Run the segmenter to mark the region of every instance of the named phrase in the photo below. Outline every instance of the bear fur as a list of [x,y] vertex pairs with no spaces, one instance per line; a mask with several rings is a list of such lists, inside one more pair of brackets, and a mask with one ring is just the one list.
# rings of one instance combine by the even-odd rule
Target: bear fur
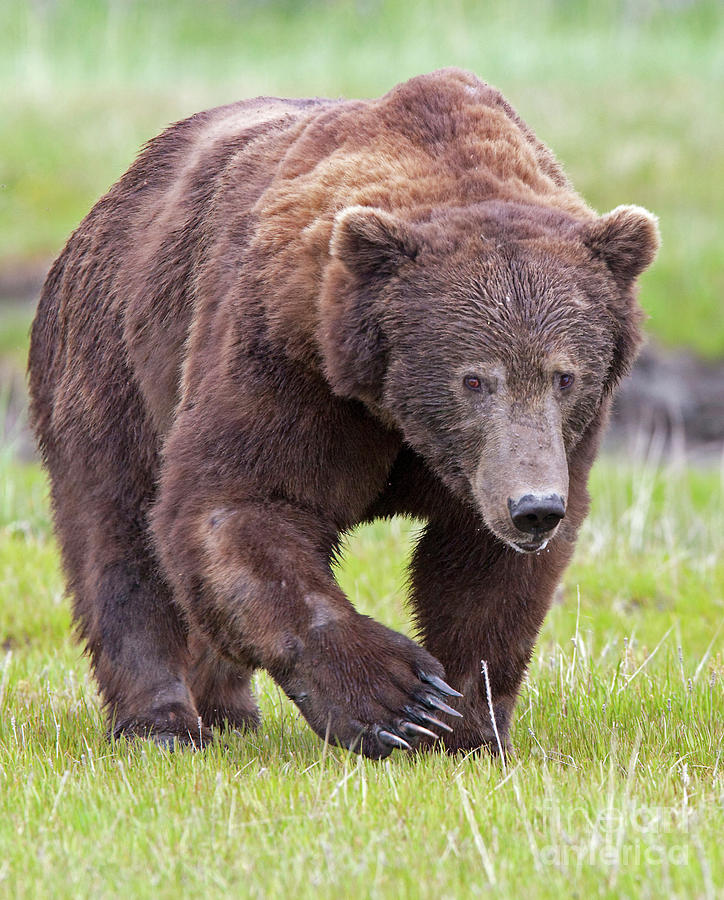
[[[637,207],[621,207],[599,218],[574,191],[552,155],[495,89],[458,69],[416,77],[375,100],[250,100],[200,113],[173,126],[151,142],[77,229],[49,273],[33,326],[29,366],[32,420],[50,480],[54,518],[76,622],[89,650],[113,733],[199,743],[213,726],[254,727],[259,715],[250,684],[255,668],[267,669],[319,735],[375,758],[441,738],[450,751],[477,747],[507,745],[513,706],[539,630],[588,508],[586,485],[614,388],[633,361],[641,336],[634,281],[655,255],[659,236],[654,216]],[[426,522],[411,562],[410,594],[420,645],[357,613],[334,581],[331,564],[343,534],[361,522],[401,513]],[[480,671],[487,661],[491,698]]]

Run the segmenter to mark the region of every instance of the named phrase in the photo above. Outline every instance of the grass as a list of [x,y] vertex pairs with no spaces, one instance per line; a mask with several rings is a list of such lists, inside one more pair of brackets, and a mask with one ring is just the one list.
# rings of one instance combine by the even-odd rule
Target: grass
[[10,377],[11,373],[18,376],[25,370],[27,359],[29,333],[33,312],[26,304],[3,303],[0,307],[0,371],[4,376],[0,381],[6,380]]
[[[265,722],[255,735],[226,737],[200,753],[170,753],[142,743],[107,745],[96,695],[85,660],[71,639],[68,613],[46,506],[44,477],[36,465],[19,465],[6,451],[0,458],[0,735],[0,895],[16,897],[188,897],[212,894],[252,897],[541,897],[715,897],[724,877],[720,849],[724,796],[723,728],[724,511],[722,473],[600,463],[593,475],[594,507],[559,599],[547,620],[520,700],[513,732],[516,753],[506,766],[487,757],[407,757],[397,753],[381,764],[362,760],[320,743],[266,675],[256,677]],[[403,575],[416,525],[397,520],[367,527],[352,534],[338,578],[360,609],[397,628],[409,629],[403,603]]]
[[413,7],[398,0],[292,3],[213,0],[202,5],[188,1],[144,3],[139,0],[52,0],[42,3],[6,0],[0,9],[0,109],[4,126],[0,140],[0,267],[50,259],[94,201],[130,163],[141,144],[169,122],[206,106],[261,93],[283,95],[375,95],[413,74],[450,64],[468,67],[499,87],[561,159],[579,190],[601,211],[629,201],[648,206],[661,217],[664,246],[657,264],[643,279],[642,297],[653,334],[668,345],[685,345],[712,358],[724,354],[724,268],[721,262],[720,211],[724,206],[724,119],[714,111],[724,84],[724,7],[715,0],[657,3],[546,0],[536,4],[422,0]]

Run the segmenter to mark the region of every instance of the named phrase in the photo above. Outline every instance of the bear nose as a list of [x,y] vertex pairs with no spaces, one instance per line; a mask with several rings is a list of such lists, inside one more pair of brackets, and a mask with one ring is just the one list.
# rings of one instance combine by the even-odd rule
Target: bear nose
[[508,503],[511,519],[518,530],[527,533],[542,533],[552,530],[565,515],[565,500],[558,494],[542,495],[526,494],[516,500],[509,498]]

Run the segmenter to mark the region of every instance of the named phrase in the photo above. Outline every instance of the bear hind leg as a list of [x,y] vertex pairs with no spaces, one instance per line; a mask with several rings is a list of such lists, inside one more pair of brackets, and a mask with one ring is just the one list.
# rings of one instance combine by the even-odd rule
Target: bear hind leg
[[254,671],[252,667],[233,664],[218,654],[202,636],[194,635],[189,638],[190,663],[189,681],[193,698],[204,724],[210,727],[227,728],[240,731],[256,729],[260,722],[260,713],[253,693],[251,681]]
[[100,484],[88,478],[88,470],[79,458],[63,472],[64,478],[53,479],[53,504],[58,535],[72,599],[75,624],[88,649],[94,674],[103,700],[111,736],[146,737],[162,745],[177,743],[198,745],[212,739],[209,731],[202,728],[188,683],[189,656],[186,627],[150,546],[147,531],[139,524],[140,514],[129,504],[133,495],[128,486],[124,504],[117,502],[107,489],[112,479]]
[[105,566],[95,601],[98,608],[97,622],[88,642],[93,662],[94,673],[104,700],[109,721],[109,733],[114,737],[143,737],[169,747],[175,743],[201,746],[211,740],[211,734],[203,727],[187,683],[188,652],[183,625],[173,604],[169,588],[157,575],[136,562],[122,561]]

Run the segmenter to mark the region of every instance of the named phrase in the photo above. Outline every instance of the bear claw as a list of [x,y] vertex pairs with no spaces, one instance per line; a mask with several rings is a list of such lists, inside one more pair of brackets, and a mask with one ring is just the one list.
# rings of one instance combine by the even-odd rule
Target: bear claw
[[404,711],[410,719],[425,723],[425,725],[430,725],[436,728],[439,728],[449,733],[454,732],[451,727],[439,719],[419,707],[415,708],[407,706]]
[[419,698],[421,702],[430,707],[452,716],[462,718],[462,714],[437,697],[431,694],[426,694]]
[[399,729],[404,733],[411,737],[420,738],[430,738],[434,740],[438,740],[440,735],[420,725],[407,721],[405,721],[400,724]]
[[443,695],[461,698],[463,696],[461,693],[450,686],[442,679],[440,677],[423,672],[419,672],[419,678],[430,685]]
[[386,730],[379,730],[376,735],[378,740],[382,743],[388,746],[407,750],[411,750],[412,746],[405,740],[401,737],[393,733]]

